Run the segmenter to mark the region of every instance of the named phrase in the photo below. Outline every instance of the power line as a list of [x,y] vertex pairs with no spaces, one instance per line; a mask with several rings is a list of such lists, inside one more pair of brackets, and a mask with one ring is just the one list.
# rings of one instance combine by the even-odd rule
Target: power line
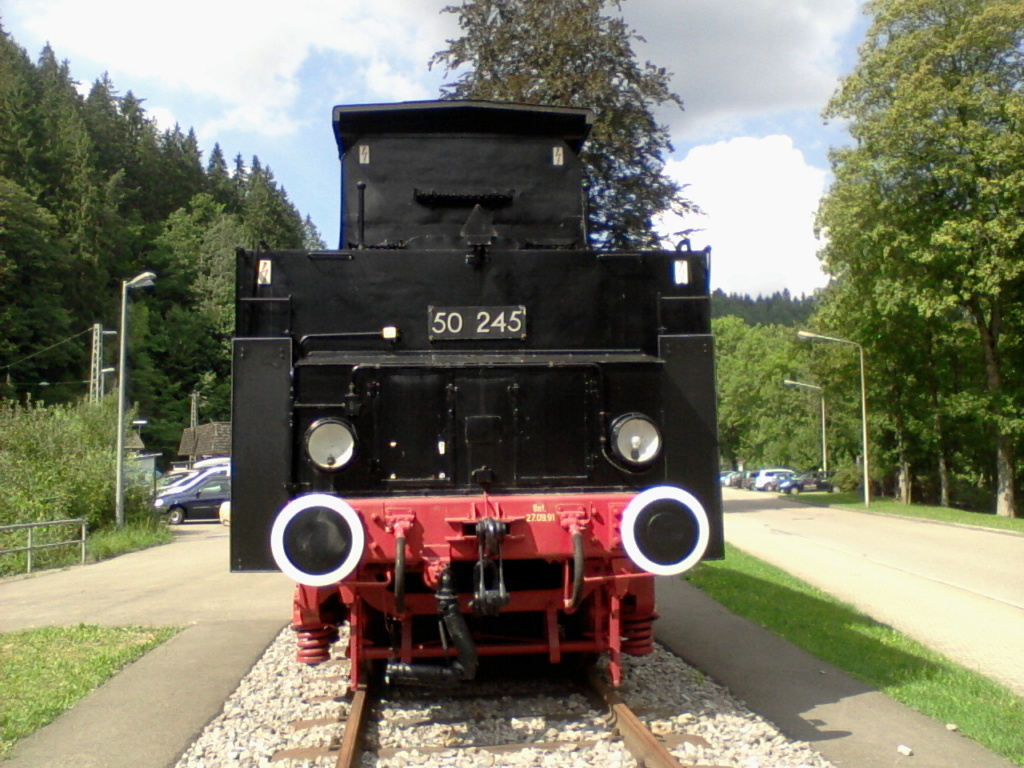
[[9,369],[19,364],[35,357],[55,348],[56,347],[73,340],[81,336],[93,332],[91,327],[86,330],[57,342],[43,349],[37,351],[15,362],[0,366],[0,369]]

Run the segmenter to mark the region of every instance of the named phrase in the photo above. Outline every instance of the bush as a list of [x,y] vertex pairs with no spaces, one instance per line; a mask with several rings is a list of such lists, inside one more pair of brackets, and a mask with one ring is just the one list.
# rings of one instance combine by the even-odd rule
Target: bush
[[[55,405],[0,403],[0,521],[0,525],[70,518],[85,518],[91,530],[114,524],[115,490],[115,441],[117,417],[116,399],[110,397],[103,402]],[[126,516],[141,517],[148,507],[148,489],[129,487],[126,491]]]

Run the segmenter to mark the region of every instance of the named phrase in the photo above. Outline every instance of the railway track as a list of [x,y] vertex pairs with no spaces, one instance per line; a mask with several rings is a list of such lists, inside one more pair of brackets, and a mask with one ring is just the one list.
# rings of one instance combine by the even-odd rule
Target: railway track
[[[701,736],[681,734],[656,735],[644,722],[643,713],[635,712],[607,682],[601,672],[592,668],[584,678],[529,679],[526,683],[504,679],[464,685],[459,689],[417,688],[391,689],[375,679],[339,703],[338,734],[326,747],[284,749],[273,756],[272,762],[284,765],[293,761],[309,761],[344,768],[359,766],[365,753],[374,761],[401,761],[444,753],[458,765],[462,756],[466,765],[520,763],[544,753],[561,753],[564,758],[590,751],[597,760],[617,757],[614,753],[626,750],[639,766],[647,768],[686,768],[669,750],[682,744],[709,746]],[[293,722],[293,728],[302,729],[325,725],[323,719]]]
[[[577,678],[567,678],[564,668],[506,671],[511,662],[502,661],[502,680],[493,675],[451,689],[398,688],[368,689],[353,698],[346,695],[349,661],[341,657],[313,668],[295,662],[294,633],[285,629],[225,703],[224,708],[180,758],[175,768],[330,768],[340,763],[380,768],[474,768],[478,766],[556,766],[560,768],[625,768],[636,765],[660,765],[631,734],[629,711],[657,736],[679,765],[698,768],[832,768],[830,763],[801,742],[791,740],[736,701],[729,692],[659,646],[648,656],[626,658],[624,685],[617,693],[629,707]],[[363,728],[353,727],[362,718]]]

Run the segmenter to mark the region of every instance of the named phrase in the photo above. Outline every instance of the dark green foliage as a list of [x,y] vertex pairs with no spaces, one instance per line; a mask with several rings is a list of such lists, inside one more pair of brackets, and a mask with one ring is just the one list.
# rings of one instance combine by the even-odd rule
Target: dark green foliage
[[61,246],[55,217],[33,201],[32,197],[13,180],[0,176],[0,329],[0,360],[8,364],[22,360],[17,366],[0,369],[0,397],[11,396],[16,392],[38,392],[39,382],[57,383],[64,380],[68,366],[81,365],[81,344],[61,345],[45,356],[36,353],[74,334],[76,329],[69,312],[63,305],[62,291],[70,277],[70,258]]
[[731,316],[739,317],[749,325],[779,325],[797,327],[805,325],[811,316],[817,304],[817,296],[804,296],[797,298],[791,295],[787,289],[768,296],[753,297],[733,293],[725,294],[720,288],[711,295],[712,318]]
[[[142,433],[149,449],[175,456],[182,428],[188,426],[190,393],[202,391],[201,421],[221,420],[229,417],[229,346],[233,309],[234,248],[255,246],[261,241],[281,248],[301,248],[307,243],[321,244],[316,229],[297,212],[271,171],[254,158],[249,168],[239,158],[231,175],[218,145],[205,163],[194,132],[178,126],[162,131],[143,109],[143,99],[130,92],[121,95],[107,76],[99,78],[84,97],[78,91],[69,69],[48,46],[35,64],[7,33],[0,32],[0,400],[73,401],[86,393],[89,370],[89,328],[95,323],[118,328],[121,283],[146,269],[158,273],[154,289],[132,292],[129,301],[129,398],[151,425]],[[113,340],[106,351],[107,366],[117,354]]]

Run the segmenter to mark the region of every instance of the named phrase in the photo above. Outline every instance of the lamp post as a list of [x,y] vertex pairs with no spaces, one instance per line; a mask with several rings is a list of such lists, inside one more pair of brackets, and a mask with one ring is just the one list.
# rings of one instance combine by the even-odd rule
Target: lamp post
[[118,410],[116,446],[115,514],[117,527],[124,526],[124,443],[127,372],[126,368],[127,354],[127,300],[129,289],[153,287],[156,274],[147,270],[127,281],[122,281],[120,326],[119,337],[118,390]]
[[827,453],[826,420],[826,411],[824,391],[822,387],[815,385],[794,381],[786,378],[783,382],[783,386],[817,392],[820,396],[821,416],[822,460],[822,472],[828,472]]
[[853,341],[831,337],[807,331],[801,330],[796,333],[800,340],[821,341],[850,345],[857,347],[859,351],[861,394],[862,438],[863,466],[863,499],[866,507],[870,505],[870,485],[867,412],[866,395],[865,360],[863,345]]

